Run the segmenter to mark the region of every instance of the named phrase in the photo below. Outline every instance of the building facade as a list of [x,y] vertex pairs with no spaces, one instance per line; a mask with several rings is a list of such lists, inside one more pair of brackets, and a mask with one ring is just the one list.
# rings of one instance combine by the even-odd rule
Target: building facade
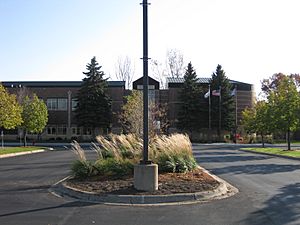
[[[15,81],[10,82],[2,82],[2,85],[11,93],[16,94],[22,89],[35,94],[46,103],[48,110],[48,124],[42,134],[38,135],[32,135],[32,138],[36,138],[44,140],[68,140],[72,139],[87,140],[91,139],[91,130],[87,128],[78,127],[76,121],[74,111],[77,103],[76,96],[81,86],[82,81],[36,81],[32,82],[26,81],[21,82]],[[184,79],[182,78],[167,78],[167,89],[159,89],[159,82],[149,77],[149,100],[159,104],[167,105],[168,110],[167,114],[170,132],[175,132],[178,115],[181,105],[180,98],[180,94]],[[125,100],[125,96],[130,94],[131,90],[125,90],[125,82],[121,81],[108,81],[108,93],[112,100],[112,106],[113,116],[111,130],[107,131],[102,131],[104,134],[109,132],[118,133],[122,133],[122,127],[119,121],[119,117]],[[255,94],[253,85],[236,81],[230,80],[230,83],[237,88],[236,96],[237,116],[238,124],[241,119],[242,111],[247,107],[253,107],[255,100]],[[16,140],[22,136],[18,130],[5,132],[9,135],[5,135],[6,139]],[[199,78],[199,84],[204,90],[208,90],[210,78]],[[133,82],[133,89],[143,90],[143,79],[141,78]],[[203,102],[203,107],[208,107],[206,102]]]
[[[48,110],[48,123],[46,128],[41,135],[38,136],[39,139],[50,140],[62,140],[77,139],[88,140],[91,136],[91,128],[86,128],[78,127],[75,118],[75,108],[77,104],[76,97],[83,81],[37,81],[31,82],[27,81],[19,82],[15,81],[13,82],[2,82],[2,85],[11,93],[16,94],[22,90],[26,89],[26,92],[35,94],[46,103]],[[121,132],[121,127],[119,123],[118,115],[120,114],[123,103],[123,99],[125,91],[125,82],[121,81],[108,81],[108,93],[112,100],[112,108],[113,114],[111,132]],[[6,135],[9,139],[14,139],[18,136],[23,136],[16,130],[7,132],[11,135]],[[106,133],[110,131],[102,131]]]

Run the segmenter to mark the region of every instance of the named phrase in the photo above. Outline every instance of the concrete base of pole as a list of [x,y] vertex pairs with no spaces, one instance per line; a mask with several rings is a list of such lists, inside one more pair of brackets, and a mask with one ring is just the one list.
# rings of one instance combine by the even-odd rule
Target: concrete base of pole
[[156,164],[139,164],[134,166],[134,188],[138,190],[145,191],[154,191],[158,190],[158,165]]

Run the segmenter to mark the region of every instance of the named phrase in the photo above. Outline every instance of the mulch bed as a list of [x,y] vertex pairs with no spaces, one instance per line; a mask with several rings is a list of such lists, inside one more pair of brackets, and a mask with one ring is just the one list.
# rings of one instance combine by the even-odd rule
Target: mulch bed
[[67,181],[67,185],[74,188],[81,190],[90,192],[94,192],[101,195],[109,194],[128,195],[163,195],[179,193],[191,193],[211,190],[216,188],[220,184],[214,178],[200,169],[198,169],[191,172],[183,173],[169,173],[159,174],[158,183],[159,181],[159,186],[158,190],[154,192],[150,192],[138,191],[134,189],[133,182],[133,176],[128,176],[120,178],[113,177],[109,177],[101,176],[89,178],[85,180],[81,180],[71,179]]

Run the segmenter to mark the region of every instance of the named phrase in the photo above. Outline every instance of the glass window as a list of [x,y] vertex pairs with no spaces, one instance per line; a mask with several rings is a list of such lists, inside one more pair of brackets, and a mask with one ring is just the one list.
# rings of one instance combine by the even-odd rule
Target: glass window
[[[155,85],[148,85],[148,89],[150,90],[154,90],[155,89]],[[143,85],[137,85],[137,89],[139,90],[143,90]]]
[[150,103],[152,103],[150,102],[155,103],[155,90],[149,90],[148,93],[148,100]]
[[61,110],[66,111],[67,109],[67,98],[59,98],[57,99],[57,103],[58,107],[57,105],[57,110]]
[[48,98],[47,101],[47,106],[48,110],[57,110],[57,99],[55,98]]
[[78,100],[76,99],[72,99],[72,110],[73,112],[76,108],[78,104]]
[[52,126],[48,127],[47,128],[47,134],[54,135],[56,134],[56,127],[50,127]]
[[66,135],[67,131],[66,126],[62,125],[63,126],[58,126],[57,129],[57,134],[60,135]]

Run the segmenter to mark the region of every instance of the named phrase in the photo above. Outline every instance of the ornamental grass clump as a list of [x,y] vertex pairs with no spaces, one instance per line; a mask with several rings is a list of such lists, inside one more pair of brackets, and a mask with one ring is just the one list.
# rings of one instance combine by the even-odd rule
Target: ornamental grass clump
[[73,141],[71,144],[71,149],[73,153],[77,156],[77,160],[73,162],[72,166],[71,167],[71,172],[73,176],[80,179],[84,179],[85,178],[93,175],[94,171],[92,162],[87,160],[85,154],[84,150],[81,147],[76,141]]
[[[78,160],[73,163],[72,170],[73,175],[78,178],[82,178],[96,175],[120,177],[126,175],[132,175],[133,171],[134,165],[139,163],[142,157],[143,142],[141,138],[131,134],[127,135],[110,135],[106,137],[102,136],[96,137],[97,143],[92,143],[92,149],[96,152],[97,156],[95,162],[87,161],[83,150],[77,142],[72,142],[72,151],[77,155]],[[154,163],[158,164],[160,173],[166,172],[179,173],[190,171],[196,168],[197,164],[192,153],[192,146],[188,136],[180,134],[175,134],[168,136],[164,135],[155,137],[150,140],[149,151],[149,157]]]
[[154,163],[158,164],[160,172],[178,172],[180,173],[190,171],[196,168],[197,164],[193,156],[192,151],[192,146],[188,136],[181,134],[172,134],[174,135],[157,137],[152,140],[150,150],[150,156]]

